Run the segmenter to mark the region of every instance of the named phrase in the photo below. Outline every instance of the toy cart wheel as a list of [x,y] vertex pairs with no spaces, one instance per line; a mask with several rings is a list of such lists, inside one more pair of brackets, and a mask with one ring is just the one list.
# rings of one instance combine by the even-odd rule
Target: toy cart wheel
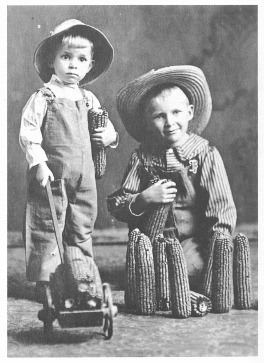
[[44,337],[46,342],[49,343],[52,341],[53,333],[53,326],[52,324],[55,319],[55,310],[52,308],[44,308],[38,312],[38,319],[42,321],[44,325]]
[[53,339],[52,340],[53,336],[53,327],[52,323],[48,322],[46,323],[44,323],[44,336],[45,340],[47,343],[51,343]]
[[113,315],[114,317],[113,310],[113,306],[112,295],[111,291],[110,286],[108,283],[104,283],[103,286],[103,303],[106,310],[106,312],[104,318],[104,324],[103,329],[105,334],[105,338],[110,340],[113,334]]

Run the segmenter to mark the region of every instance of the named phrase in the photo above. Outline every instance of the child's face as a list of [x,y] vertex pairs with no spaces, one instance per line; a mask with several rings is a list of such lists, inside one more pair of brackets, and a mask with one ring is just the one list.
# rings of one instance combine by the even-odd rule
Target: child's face
[[70,47],[67,45],[62,45],[58,50],[55,56],[55,58],[51,66],[53,67],[56,75],[64,82],[68,84],[78,84],[92,68],[95,62],[92,59],[92,54],[91,47],[82,48]]
[[182,90],[178,88],[173,88],[168,90],[164,90],[158,95],[149,100],[146,105],[144,115],[147,129],[157,141],[163,144],[167,148],[175,147],[181,145],[185,140],[187,136],[188,124],[193,117],[193,105],[190,105],[188,99]]

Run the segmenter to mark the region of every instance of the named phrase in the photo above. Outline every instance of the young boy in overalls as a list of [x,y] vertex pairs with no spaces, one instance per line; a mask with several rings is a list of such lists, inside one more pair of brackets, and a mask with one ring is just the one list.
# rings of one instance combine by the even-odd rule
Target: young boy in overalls
[[[108,211],[119,220],[128,223],[129,232],[137,228],[148,236],[153,243],[159,232],[166,238],[175,238],[180,242],[186,260],[190,286],[193,290],[212,297],[212,273],[213,245],[216,239],[227,239],[230,253],[232,246],[232,234],[235,227],[237,214],[227,176],[222,159],[216,147],[210,146],[208,141],[198,135],[204,130],[210,118],[212,106],[210,91],[203,72],[196,66],[173,66],[151,71],[128,83],[117,95],[117,109],[127,131],[141,145],[132,154],[120,188],[108,197]],[[155,207],[170,204],[170,209],[162,230],[153,235],[146,228],[151,210]],[[160,180],[150,186],[148,175],[158,175]],[[218,312],[223,312],[224,307],[220,307]]]
[[105,128],[99,128],[90,135],[88,124],[88,110],[92,109],[97,110],[101,108],[100,103],[94,94],[81,87],[96,79],[107,70],[113,60],[113,48],[104,34],[94,27],[85,24],[78,20],[70,19],[57,26],[50,36],[41,42],[34,53],[34,65],[41,79],[45,82],[43,87],[32,95],[23,110],[20,133],[20,144],[29,164],[27,198],[24,235],[26,251],[27,277],[29,281],[37,281],[36,288],[38,300],[42,301],[48,293],[50,276],[61,262],[53,227],[52,220],[45,188],[46,183],[50,178],[56,211],[64,245],[69,248],[77,246],[83,255],[93,257],[92,242],[92,233],[97,214],[97,195],[94,166],[92,155],[91,142],[93,148],[99,147],[116,146],[117,134],[109,119]]

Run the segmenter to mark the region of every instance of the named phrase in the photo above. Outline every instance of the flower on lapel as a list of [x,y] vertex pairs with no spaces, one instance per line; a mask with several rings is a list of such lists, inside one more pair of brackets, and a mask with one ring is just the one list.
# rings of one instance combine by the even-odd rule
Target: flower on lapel
[[198,165],[198,161],[194,159],[195,160],[190,160],[189,163],[190,167],[189,171],[195,174],[197,173]]

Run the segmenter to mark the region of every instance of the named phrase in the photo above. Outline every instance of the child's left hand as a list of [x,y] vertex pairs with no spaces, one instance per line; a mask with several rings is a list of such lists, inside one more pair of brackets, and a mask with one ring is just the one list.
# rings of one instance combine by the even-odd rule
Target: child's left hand
[[95,129],[91,136],[92,143],[98,148],[104,148],[116,141],[116,132],[112,123],[108,120],[107,126]]

